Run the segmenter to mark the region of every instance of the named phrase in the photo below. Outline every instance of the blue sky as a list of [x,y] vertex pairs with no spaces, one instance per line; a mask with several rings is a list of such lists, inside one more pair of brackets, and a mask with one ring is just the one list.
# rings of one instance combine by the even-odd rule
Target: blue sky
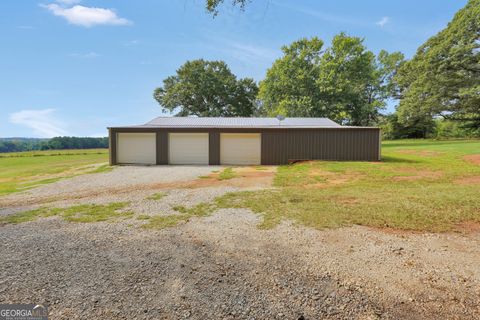
[[467,0],[367,0],[363,1],[353,0],[255,0],[242,12],[228,5],[221,6],[219,15],[214,18],[205,12],[204,0],[0,0],[0,36],[2,43],[0,54],[0,137],[48,137],[58,135],[105,136],[107,126],[141,124],[161,114],[161,108],[152,97],[152,91],[188,59],[224,59],[236,75],[261,80],[266,70],[281,54],[280,47],[302,37],[318,36],[328,43],[335,34],[344,31],[351,35],[361,36],[370,50],[401,51],[410,58],[420,44],[446,26],[456,12],[466,4]]

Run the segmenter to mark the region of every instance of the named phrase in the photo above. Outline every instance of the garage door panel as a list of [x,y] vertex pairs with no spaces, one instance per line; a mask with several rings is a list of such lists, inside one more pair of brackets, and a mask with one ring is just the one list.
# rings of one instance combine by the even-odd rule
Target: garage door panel
[[207,165],[209,162],[209,133],[169,133],[169,164],[196,164]]
[[117,133],[117,162],[120,164],[156,164],[156,133]]
[[220,163],[228,165],[257,165],[261,164],[261,133],[220,133]]

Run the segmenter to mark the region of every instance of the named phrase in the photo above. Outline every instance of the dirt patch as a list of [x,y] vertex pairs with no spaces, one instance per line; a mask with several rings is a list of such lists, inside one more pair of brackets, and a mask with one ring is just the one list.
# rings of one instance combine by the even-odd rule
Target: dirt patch
[[316,183],[306,184],[302,187],[309,189],[314,188],[326,188],[353,182],[359,179],[360,175],[358,174],[336,174],[332,173],[332,175],[318,176],[319,177],[323,178],[326,180]]
[[470,177],[466,177],[454,180],[454,183],[462,185],[480,184],[480,176],[468,176]]
[[330,198],[333,202],[340,204],[347,205],[355,205],[359,203],[359,199],[355,197],[341,196],[334,196]]
[[412,168],[406,167],[408,168],[401,168],[397,170],[398,173],[407,174],[407,175],[393,177],[393,180],[398,181],[412,181],[424,179],[438,179],[442,177],[443,173],[439,171],[424,170],[420,169]]
[[177,184],[170,184],[169,188],[201,188],[210,187],[229,186],[245,188],[257,187],[260,188],[270,187],[272,184],[274,175],[274,171],[261,171],[246,169],[235,169],[235,173],[239,175],[231,179],[223,180],[218,180],[217,178],[219,174],[217,173],[213,174],[208,178],[197,179],[183,183]]
[[304,187],[307,188],[324,188],[356,181],[361,177],[361,174],[354,172],[341,173],[328,171],[323,170],[319,168],[312,168],[308,173],[309,176],[320,181],[317,183],[305,184]]
[[432,151],[426,150],[419,150],[408,149],[404,150],[399,150],[398,152],[402,154],[414,155],[428,157],[435,157],[444,154],[443,152]]
[[326,171],[319,168],[312,168],[309,172],[309,176],[314,176],[312,177],[319,176],[331,176],[336,175],[339,173],[335,173],[330,171]]
[[480,165],[480,154],[476,154],[472,155],[468,155],[463,157],[463,159],[474,164],[479,165]]
[[455,231],[457,231],[463,233],[480,233],[480,222],[468,221],[467,222],[463,222],[456,225]]

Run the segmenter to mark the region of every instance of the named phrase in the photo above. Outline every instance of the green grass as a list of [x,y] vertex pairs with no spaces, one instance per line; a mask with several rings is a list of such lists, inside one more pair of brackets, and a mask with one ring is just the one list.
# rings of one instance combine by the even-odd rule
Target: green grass
[[218,176],[218,180],[228,180],[237,177],[237,175],[233,170],[233,168],[229,167],[227,168],[225,168]]
[[79,174],[105,172],[112,169],[106,164],[95,167],[93,166],[97,164],[108,161],[108,150],[104,149],[91,149],[87,150],[59,150],[12,153],[0,153],[0,196],[11,193],[21,191],[32,188],[36,186],[54,182],[67,177],[71,177]]
[[173,210],[178,212],[181,213],[187,213],[188,209],[185,206],[181,205],[177,205],[172,207]]
[[159,193],[155,193],[151,195],[146,198],[148,200],[160,200],[166,196],[166,193],[164,192],[157,192]]
[[286,219],[315,228],[325,228],[347,226],[355,224],[378,227],[437,232],[453,230],[462,222],[480,222],[480,184],[459,184],[458,180],[467,177],[480,176],[480,166],[463,160],[463,156],[470,154],[480,154],[480,140],[452,141],[405,140],[384,142],[382,147],[383,163],[318,161],[284,166],[280,166],[273,182],[277,189],[251,192],[231,193],[216,199],[216,207],[223,208],[229,207],[248,208],[264,216],[260,228],[271,228]]
[[189,208],[180,205],[172,207],[178,214],[163,215],[153,216],[148,219],[148,222],[141,227],[151,229],[161,229],[175,226],[181,223],[187,222],[193,217],[204,217],[210,215],[215,211],[216,207],[214,204],[208,203],[201,203]]
[[2,217],[0,217],[0,224],[15,224],[30,221],[34,221],[39,218],[54,216],[60,216],[65,220],[69,222],[80,222],[84,223],[105,221],[114,220],[118,218],[128,218],[132,216],[134,212],[122,210],[129,204],[125,202],[120,202],[116,203],[112,203],[105,205],[100,205],[88,204],[72,206],[67,208],[46,208],[46,207],[14,214]]
[[14,152],[0,153],[0,158],[8,158],[29,157],[34,157],[53,156],[76,155],[81,155],[104,154],[108,154],[108,149],[67,149],[65,150],[42,150],[34,151]]

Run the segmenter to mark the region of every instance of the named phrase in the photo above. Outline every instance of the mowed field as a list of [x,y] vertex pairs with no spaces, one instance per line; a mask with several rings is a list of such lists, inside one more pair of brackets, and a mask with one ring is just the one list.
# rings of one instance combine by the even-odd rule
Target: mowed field
[[99,172],[106,169],[108,158],[108,149],[89,149],[87,150],[63,150],[41,151],[10,153],[0,153],[0,196],[11,193],[25,190],[40,185],[57,181],[62,178],[71,177],[79,174]]

